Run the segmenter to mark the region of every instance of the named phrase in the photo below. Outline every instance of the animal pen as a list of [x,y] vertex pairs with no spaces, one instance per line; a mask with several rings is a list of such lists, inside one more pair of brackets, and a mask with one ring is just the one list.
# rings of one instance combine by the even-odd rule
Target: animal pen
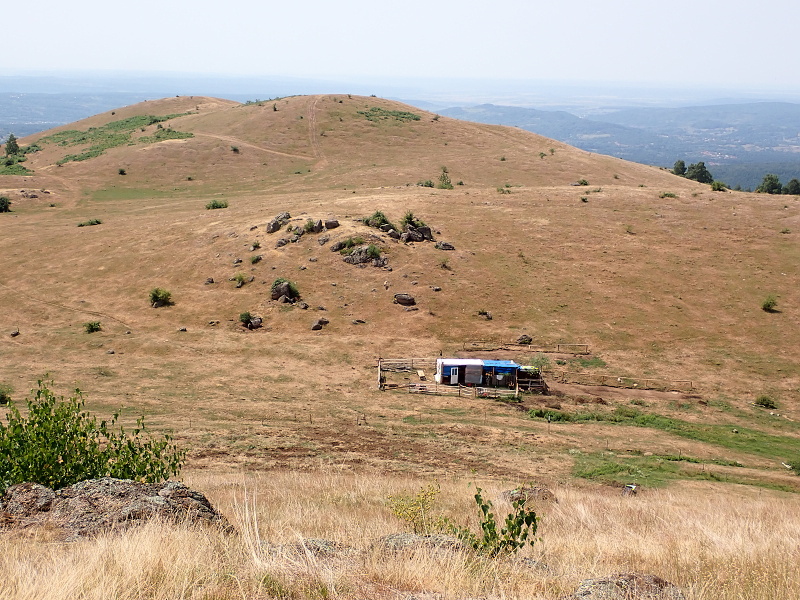
[[[505,398],[518,398],[521,392],[536,392],[545,394],[549,392],[540,370],[535,367],[524,367],[508,360],[496,360],[449,358],[432,359],[428,358],[388,359],[378,358],[378,389],[407,389],[409,393],[414,393],[468,397]],[[408,383],[393,383],[387,381],[387,373],[409,374]],[[419,378],[419,382],[409,380],[415,375]],[[433,372],[433,381],[429,379]]]

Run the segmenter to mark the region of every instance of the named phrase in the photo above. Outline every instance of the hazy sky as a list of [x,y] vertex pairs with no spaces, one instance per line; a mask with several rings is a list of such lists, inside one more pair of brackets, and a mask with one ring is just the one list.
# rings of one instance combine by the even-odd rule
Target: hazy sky
[[2,11],[6,52],[0,60],[0,75],[48,71],[99,70],[305,77],[358,80],[422,77],[572,80],[669,84],[706,84],[714,86],[773,89],[800,87],[800,49],[794,33],[800,21],[800,3],[795,0],[546,0],[408,0],[392,3],[367,0],[239,0],[228,2],[205,0],[142,0],[120,3],[97,0],[36,0],[32,2],[7,2]]

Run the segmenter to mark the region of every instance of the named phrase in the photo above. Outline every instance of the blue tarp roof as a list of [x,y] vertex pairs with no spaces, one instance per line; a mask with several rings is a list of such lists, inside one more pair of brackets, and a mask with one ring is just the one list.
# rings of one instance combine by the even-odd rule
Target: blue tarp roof
[[483,361],[484,368],[506,369],[510,369],[515,370],[520,368],[520,365],[519,365],[513,361],[507,360],[488,360],[484,359]]

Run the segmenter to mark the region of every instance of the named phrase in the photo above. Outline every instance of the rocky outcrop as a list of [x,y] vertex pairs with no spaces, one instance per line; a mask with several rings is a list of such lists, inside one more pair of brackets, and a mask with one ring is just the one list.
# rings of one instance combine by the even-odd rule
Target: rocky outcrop
[[450,251],[454,251],[455,249],[454,245],[448,242],[442,241],[440,241],[435,244],[435,248],[441,250]]
[[621,573],[602,578],[584,580],[572,595],[562,597],[561,600],[685,600],[685,596],[677,586],[655,575],[631,573]]
[[291,217],[290,213],[284,212],[279,214],[272,220],[266,225],[266,229],[267,233],[274,233],[280,230],[288,221]]
[[375,541],[372,545],[374,549],[385,552],[397,552],[410,550],[427,549],[431,549],[457,551],[466,551],[468,548],[462,541],[453,536],[442,534],[430,534],[424,535],[409,533],[397,533],[384,536]]
[[542,501],[558,503],[556,496],[551,490],[543,486],[535,485],[537,486],[524,486],[509,490],[502,493],[503,498],[510,502],[522,502],[523,504],[534,501]]
[[340,225],[338,220],[334,219],[326,219],[324,222],[324,227],[328,230],[336,228]]
[[61,539],[72,540],[109,531],[120,531],[156,518],[180,522],[204,523],[219,526],[228,531],[233,530],[226,519],[214,508],[203,494],[175,481],[151,484],[105,477],[100,479],[88,480],[56,491],[35,483],[21,483],[8,488],[0,501],[0,530],[45,527],[56,532]]

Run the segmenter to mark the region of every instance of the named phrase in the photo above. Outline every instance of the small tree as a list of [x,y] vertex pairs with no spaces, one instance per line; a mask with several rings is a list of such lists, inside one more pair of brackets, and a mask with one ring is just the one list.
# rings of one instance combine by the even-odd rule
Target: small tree
[[452,184],[449,176],[447,167],[443,166],[441,169],[441,173],[439,178],[439,182],[437,187],[440,189],[445,189],[449,190],[454,188]]
[[796,178],[792,178],[787,184],[783,186],[782,194],[793,195],[800,195],[800,181]]
[[674,164],[672,172],[676,175],[681,176],[685,176],[687,170],[685,162],[682,160],[677,160]]
[[715,180],[706,167],[703,161],[700,162],[689,165],[686,172],[685,177],[692,180],[702,183],[710,184]]
[[755,190],[757,193],[780,194],[782,190],[782,186],[777,175],[773,174],[766,174],[763,178],[762,182]]
[[98,423],[97,418],[84,410],[84,401],[79,389],[68,399],[57,398],[49,388],[47,382],[39,381],[34,398],[26,400],[27,408],[25,417],[13,401],[9,401],[8,425],[0,424],[0,491],[15,483],[34,482],[56,489],[62,488],[84,480],[107,476],[147,482],[159,482],[179,473],[186,455],[167,434],[160,439],[153,438],[146,430],[143,418],[139,418],[135,427],[130,433],[117,424],[119,413],[115,413],[109,421],[102,420]]
[[7,139],[5,147],[5,152],[7,156],[10,156],[18,154],[20,149],[18,144],[17,139],[11,132]]
[[0,213],[9,212],[10,212],[10,205],[11,203],[8,197],[4,196],[0,196]]

